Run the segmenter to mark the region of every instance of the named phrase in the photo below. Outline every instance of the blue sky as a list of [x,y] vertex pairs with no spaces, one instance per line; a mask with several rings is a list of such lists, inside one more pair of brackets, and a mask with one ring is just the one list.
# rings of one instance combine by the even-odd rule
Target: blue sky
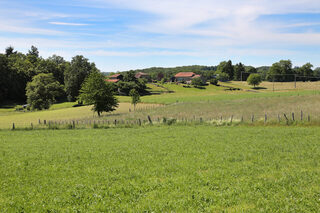
[[19,51],[26,52],[33,45],[37,46],[41,56],[45,58],[54,54],[60,55],[70,60],[72,56],[80,54],[90,59],[102,71],[119,71],[156,66],[167,67],[186,65],[216,65],[221,61],[230,59],[235,63],[242,62],[248,65],[258,66],[271,64],[282,59],[291,59],[294,65],[301,65],[309,61],[316,67],[320,66],[320,0],[314,0],[203,0],[76,0],[53,0],[49,1],[37,0],[0,0],[0,49],[2,53],[7,46],[12,45]]

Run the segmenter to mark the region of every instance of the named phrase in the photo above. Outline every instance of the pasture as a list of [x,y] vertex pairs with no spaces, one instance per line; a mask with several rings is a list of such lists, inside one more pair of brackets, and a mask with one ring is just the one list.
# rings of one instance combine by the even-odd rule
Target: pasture
[[[118,109],[112,113],[104,113],[103,117],[99,118],[91,110],[91,106],[78,107],[74,108],[70,106],[76,103],[63,103],[53,105],[50,110],[31,112],[17,112],[13,108],[0,109],[0,129],[8,129],[12,127],[12,123],[15,123],[16,127],[30,127],[31,123],[34,125],[38,124],[39,119],[48,121],[67,122],[74,120],[83,122],[96,120],[102,122],[108,120],[111,122],[115,120],[121,120],[122,122],[142,120],[146,120],[148,116],[158,121],[164,118],[172,118],[180,120],[216,120],[218,119],[229,120],[231,116],[238,120],[243,118],[247,122],[254,116],[256,120],[264,119],[267,115],[268,121],[284,120],[284,114],[291,117],[294,112],[296,120],[301,120],[301,110],[303,115],[302,120],[306,121],[308,116],[314,121],[320,121],[320,90],[316,90],[310,89],[309,84],[315,85],[319,82],[300,82],[306,89],[301,89],[286,91],[278,91],[274,92],[270,91],[270,83],[264,82],[265,85],[269,85],[268,89],[263,89],[255,91],[244,85],[238,85],[244,82],[229,82],[220,84],[223,86],[218,86],[209,85],[201,89],[192,87],[188,88],[182,85],[170,84],[164,84],[165,89],[152,84],[148,85],[150,91],[153,95],[140,97],[142,102],[137,105],[137,110],[133,112],[133,106],[129,103],[132,98],[123,96],[118,97],[121,103]],[[237,88],[241,88],[243,90],[230,90],[225,86]],[[275,83],[279,86],[285,83]]]
[[[0,114],[0,129],[7,129],[11,128],[13,122],[18,127],[30,127],[31,123],[33,123],[33,125],[37,125],[39,121],[43,123],[44,120],[58,121],[63,120],[63,121],[78,120],[91,120],[97,118],[97,114],[91,110],[92,106],[73,107],[69,103],[65,103],[61,104],[53,105],[50,110],[37,111],[33,112],[16,112],[12,110],[5,113],[3,111],[1,116]],[[132,109],[133,111],[133,106],[129,103],[120,103],[118,108],[114,112],[108,113],[104,113],[101,115],[112,115],[117,116],[123,113],[127,113]],[[136,108],[137,110],[141,109],[158,107],[158,104],[139,104]]]
[[216,127],[202,125],[198,126],[183,126],[107,129],[60,130],[54,131],[43,130],[33,131],[0,131],[0,188],[0,211],[6,212],[171,212],[317,212],[320,207],[319,167],[320,153],[319,139],[320,135],[320,127]]

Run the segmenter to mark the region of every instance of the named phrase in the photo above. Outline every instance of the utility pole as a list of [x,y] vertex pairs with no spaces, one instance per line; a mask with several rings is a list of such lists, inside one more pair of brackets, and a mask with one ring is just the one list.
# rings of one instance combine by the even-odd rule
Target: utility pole
[[295,90],[296,88],[296,74],[294,74],[294,82],[295,80],[294,85]]

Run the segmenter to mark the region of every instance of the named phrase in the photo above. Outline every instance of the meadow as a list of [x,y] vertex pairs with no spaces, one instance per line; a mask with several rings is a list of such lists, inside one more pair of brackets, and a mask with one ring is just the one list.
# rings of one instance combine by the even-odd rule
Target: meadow
[[[231,117],[238,120],[242,119],[246,121],[250,121],[254,115],[255,120],[265,119],[266,115],[268,121],[284,120],[284,114],[291,119],[293,112],[296,120],[301,120],[301,111],[303,115],[302,120],[308,120],[308,115],[312,121],[320,121],[320,90],[315,90],[319,82],[299,82],[299,89],[283,91],[271,91],[273,83],[267,82],[263,82],[267,89],[254,90],[250,87],[242,82],[225,82],[218,86],[209,85],[201,89],[192,87],[188,88],[182,85],[170,84],[165,84],[159,87],[153,84],[148,85],[150,92],[154,95],[143,96],[135,111],[130,103],[130,97],[119,96],[118,98],[121,103],[116,111],[112,113],[104,113],[103,117],[99,118],[91,110],[91,106],[78,107],[74,108],[71,106],[76,103],[63,103],[53,105],[50,110],[31,112],[18,112],[13,108],[0,109],[0,129],[10,129],[14,122],[16,127],[30,127],[32,122],[35,126],[39,121],[72,122],[70,121],[89,122],[91,123],[95,121],[102,122],[118,120],[124,122],[142,120],[147,120],[147,116],[151,116],[152,119],[158,121],[164,118],[171,118],[179,120],[197,120],[201,119],[206,120],[230,120]],[[276,83],[277,88],[286,84],[288,89],[293,83]],[[235,88],[239,88],[242,90],[230,90],[230,87]]]
[[319,165],[320,155],[319,139],[320,135],[320,127],[215,127],[204,125],[196,126],[170,126],[135,128],[64,130],[0,131],[0,212],[176,212],[317,212],[320,207]]
[[[39,119],[43,125],[44,120],[49,121],[61,121],[84,120],[90,120],[97,119],[97,114],[92,111],[92,106],[72,107],[73,103],[63,103],[54,105],[48,110],[29,112],[17,111],[11,110],[7,110],[7,112],[2,112],[2,116],[0,113],[0,129],[11,129],[13,122],[16,127],[30,127],[32,122],[34,126],[39,123]],[[120,114],[126,114],[135,108],[130,103],[120,103],[118,108],[114,112],[106,113],[102,113],[103,116],[117,116]],[[157,104],[139,104],[135,109],[138,110],[148,108],[154,108],[160,106]]]

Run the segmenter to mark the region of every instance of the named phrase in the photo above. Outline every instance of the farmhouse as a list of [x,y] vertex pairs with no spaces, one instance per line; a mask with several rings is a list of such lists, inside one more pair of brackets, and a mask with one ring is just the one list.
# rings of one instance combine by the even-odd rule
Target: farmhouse
[[135,78],[140,79],[146,79],[148,82],[151,81],[151,78],[149,74],[141,72],[137,72],[139,73],[136,73]]
[[203,83],[205,83],[205,79],[200,75],[198,75],[192,72],[181,72],[177,73],[174,77],[176,82],[180,82],[191,83],[192,79],[197,78],[201,78],[201,81],[202,79]]
[[120,74],[115,74],[108,77],[110,78],[105,80],[108,82],[116,83],[124,78],[123,77],[121,74]]

